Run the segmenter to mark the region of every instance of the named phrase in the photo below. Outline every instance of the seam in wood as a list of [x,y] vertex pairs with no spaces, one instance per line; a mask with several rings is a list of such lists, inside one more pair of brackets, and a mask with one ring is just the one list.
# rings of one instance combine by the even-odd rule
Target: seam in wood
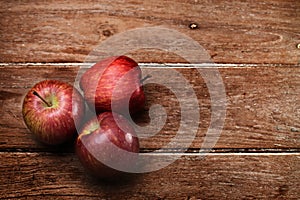
[[[264,63],[260,64],[250,63],[194,63],[196,64],[188,63],[139,63],[139,66],[143,68],[159,68],[161,67],[166,68],[170,67],[171,68],[210,68],[214,67],[219,68],[243,68],[264,67],[300,67],[300,64],[282,64],[278,63],[272,64],[273,63],[268,64],[264,64]],[[93,65],[96,63],[32,63],[28,62],[30,63],[0,63],[0,67],[24,67],[28,66],[33,67],[53,66],[76,67],[80,66],[85,68]]]

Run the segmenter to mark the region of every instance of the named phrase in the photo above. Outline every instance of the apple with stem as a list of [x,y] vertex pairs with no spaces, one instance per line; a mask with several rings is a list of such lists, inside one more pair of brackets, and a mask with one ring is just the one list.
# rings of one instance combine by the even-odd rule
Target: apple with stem
[[129,114],[133,114],[143,110],[145,103],[145,95],[143,89],[142,84],[145,79],[142,79],[141,70],[136,62],[132,59],[126,56],[113,56],[115,57],[110,57],[98,62],[86,71],[82,76],[80,80],[80,86],[83,91],[86,100],[90,108],[97,113],[108,111],[118,112],[125,115]]
[[126,118],[119,114],[110,112],[104,112],[93,118],[84,125],[77,139],[76,146],[76,152],[81,162],[88,172],[98,177],[106,180],[108,179],[113,180],[121,175],[127,174],[134,169],[138,157],[139,147],[139,141],[134,129]]
[[63,143],[73,138],[74,134],[76,134],[76,124],[78,127],[85,114],[85,107],[84,100],[80,93],[71,84],[56,80],[44,80],[34,85],[25,96],[22,107],[23,118],[29,130],[36,136],[38,140],[46,144],[55,145]]

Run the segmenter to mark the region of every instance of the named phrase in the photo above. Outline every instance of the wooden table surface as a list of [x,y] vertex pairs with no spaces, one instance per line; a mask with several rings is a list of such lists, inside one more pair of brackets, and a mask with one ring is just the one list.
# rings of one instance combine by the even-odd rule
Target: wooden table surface
[[[155,0],[107,1],[60,0],[54,1],[18,1],[0,0],[0,7],[0,178],[0,199],[249,199],[300,199],[300,1],[294,0],[246,1]],[[160,104],[165,107],[168,116],[163,129],[150,138],[141,138],[141,154],[153,157],[154,164],[161,164],[160,155],[179,156],[176,161],[157,171],[133,175],[129,180],[120,180],[116,183],[109,183],[96,180],[85,172],[74,153],[73,142],[57,147],[51,147],[38,143],[24,125],[21,112],[21,106],[25,93],[38,81],[46,79],[59,79],[73,84],[81,64],[86,61],[86,56],[104,41],[118,34],[137,28],[144,28],[158,26],[178,31],[199,43],[209,54],[214,64],[209,64],[210,68],[217,69],[225,87],[227,104],[226,116],[220,137],[210,136],[217,141],[210,153],[203,158],[199,152],[212,122],[211,94],[204,79],[198,72],[204,65],[192,65],[176,54],[155,49],[142,49],[131,51],[126,54],[139,62],[142,69],[148,74],[157,69],[166,70],[176,70],[190,83],[199,103],[201,117],[196,135],[186,152],[178,152],[178,148],[163,148],[175,137],[180,125],[180,105],[173,92],[165,88],[152,84],[145,85],[148,109],[152,104]],[[141,125],[147,125],[149,118],[145,112],[136,122]],[[178,147],[184,146],[186,141],[182,139],[176,139]],[[168,73],[161,73],[161,79],[168,79]],[[194,29],[189,28],[191,23],[195,23],[199,26]],[[190,96],[185,96],[182,102],[188,102]]]

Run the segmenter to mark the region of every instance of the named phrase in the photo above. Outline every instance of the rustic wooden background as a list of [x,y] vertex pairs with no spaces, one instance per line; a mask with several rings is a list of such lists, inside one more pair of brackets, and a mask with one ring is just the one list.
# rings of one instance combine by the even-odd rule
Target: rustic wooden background
[[[80,0],[66,1],[18,1],[0,0],[0,173],[0,199],[154,199],[300,199],[300,39],[300,1],[294,0],[246,1],[155,0],[107,1]],[[73,83],[80,65],[89,53],[103,41],[113,35],[135,28],[157,26],[157,25],[176,30],[192,38],[205,48],[216,65],[224,82],[228,104],[224,128],[220,137],[211,153],[201,160],[198,152],[210,123],[211,111],[210,96],[205,83],[195,68],[189,67],[185,60],[174,54],[153,49],[129,52],[128,55],[140,63],[143,69],[150,70],[159,67],[176,69],[191,83],[199,100],[201,121],[198,132],[195,139],[186,153],[174,163],[158,171],[132,176],[130,180],[121,180],[115,184],[98,181],[87,175],[75,156],[72,143],[55,148],[42,145],[35,140],[24,125],[21,113],[21,106],[24,95],[36,82],[45,79],[57,79]],[[164,88],[149,84],[145,87],[149,105],[159,103],[166,107],[168,114],[167,123],[158,134],[150,138],[141,140],[141,153],[148,154],[155,159],[156,153],[148,153],[167,144],[174,136],[179,126],[180,115],[178,101],[174,100],[174,94]],[[176,149],[161,149],[161,153],[176,155]],[[148,122],[146,113],[138,122],[142,124]],[[190,23],[197,23],[199,28],[193,29],[189,28]]]

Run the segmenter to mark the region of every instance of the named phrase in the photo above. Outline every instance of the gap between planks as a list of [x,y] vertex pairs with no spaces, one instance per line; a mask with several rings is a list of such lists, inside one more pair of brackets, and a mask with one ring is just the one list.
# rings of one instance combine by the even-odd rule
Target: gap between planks
[[[279,149],[261,148],[257,149],[253,148],[252,149],[246,148],[228,148],[206,149],[179,149],[172,149],[164,148],[158,149],[140,148],[140,154],[147,154],[152,155],[150,154],[165,155],[194,155],[201,154],[201,156],[206,155],[243,155],[276,155],[280,154],[293,155],[300,153],[300,148],[283,148]],[[67,145],[65,148],[55,149],[51,149],[50,147],[43,149],[18,148],[10,148],[0,149],[0,153],[28,153],[74,153],[73,148]]]
[[[203,158],[207,156],[287,156],[291,155],[292,156],[296,156],[300,159],[300,152],[264,152],[254,153],[247,152],[249,153],[238,152],[212,153],[211,152],[207,153],[200,153],[202,152],[194,153],[183,153],[169,152],[161,153],[151,152],[149,153],[139,153],[140,155],[155,156],[181,156],[179,157],[185,156],[190,157],[194,157],[198,156],[199,158]],[[3,154],[20,154],[18,155],[27,154],[57,154],[61,155],[66,154],[74,154],[74,152],[41,152],[37,151],[27,152],[22,152],[12,151],[10,152],[0,151],[0,155]]]
[[[236,153],[159,153],[159,155],[164,156],[170,156],[174,155],[179,156],[198,156],[201,158],[205,157],[206,156],[242,156],[240,155],[247,156],[285,156],[291,155],[295,156],[299,156],[300,159],[300,152],[279,152],[273,153],[275,152],[269,153],[270,152],[258,153],[248,153],[238,152]],[[141,153],[143,156],[143,154],[147,155],[152,156],[158,155],[158,153]]]
[[[285,66],[294,67],[300,67],[300,64],[278,64],[280,63],[274,64],[257,64],[249,63],[245,64],[239,63],[194,63],[196,64],[188,63],[138,63],[140,67],[145,68],[166,68],[170,67],[171,68],[210,68],[214,67],[219,68],[244,68],[265,67],[281,67]],[[77,67],[79,66],[83,68],[87,68],[90,66],[94,65],[96,63],[0,63],[0,67],[16,67],[37,66],[64,66]]]

